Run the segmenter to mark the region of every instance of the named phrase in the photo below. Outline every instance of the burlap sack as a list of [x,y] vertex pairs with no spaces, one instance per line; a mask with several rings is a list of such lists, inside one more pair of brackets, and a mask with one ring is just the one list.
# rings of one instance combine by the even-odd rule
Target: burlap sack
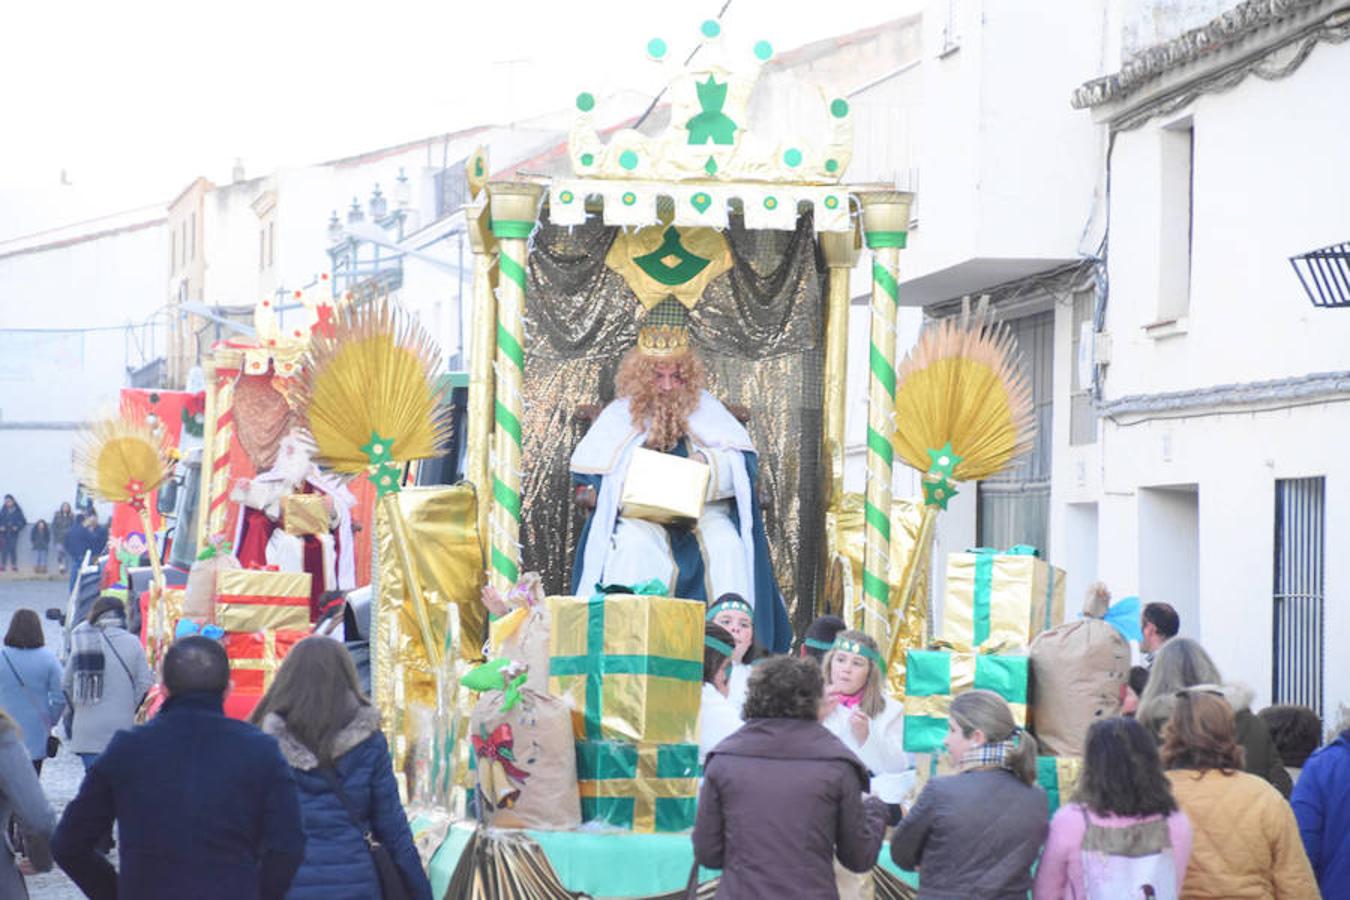
[[1098,619],[1087,618],[1056,627],[1037,636],[1030,648],[1032,725],[1044,756],[1082,756],[1088,727],[1096,720],[1117,715],[1120,710],[1121,687],[1128,677],[1131,656],[1128,643],[1112,625]]
[[581,814],[576,771],[576,758],[570,710],[560,699],[526,688],[521,691],[519,703],[504,713],[505,692],[495,690],[482,695],[470,716],[470,738],[474,749],[478,802],[483,806],[485,822],[494,827],[566,830],[580,826]]
[[528,607],[520,607],[507,616],[524,616],[517,627],[501,641],[500,648],[491,653],[494,658],[503,657],[528,665],[526,688],[541,694],[547,694],[549,690],[549,674],[551,621],[547,604],[541,603]]
[[183,613],[184,618],[204,618],[210,622],[214,622],[217,571],[224,569],[239,569],[240,565],[236,558],[226,553],[219,553],[211,557],[194,561],[191,566],[184,590]]

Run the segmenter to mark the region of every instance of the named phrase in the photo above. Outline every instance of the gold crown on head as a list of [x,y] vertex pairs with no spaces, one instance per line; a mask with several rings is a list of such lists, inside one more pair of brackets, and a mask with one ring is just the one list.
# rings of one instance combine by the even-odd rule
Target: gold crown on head
[[689,347],[688,312],[675,298],[667,297],[649,311],[638,332],[638,348],[641,353],[651,356],[662,357],[674,356],[684,352]]

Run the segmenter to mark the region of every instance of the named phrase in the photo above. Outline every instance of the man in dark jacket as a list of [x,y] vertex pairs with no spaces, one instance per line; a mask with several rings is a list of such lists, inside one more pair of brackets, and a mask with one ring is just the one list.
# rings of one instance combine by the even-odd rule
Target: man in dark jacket
[[80,567],[87,550],[91,555],[91,561],[101,554],[107,542],[107,533],[100,530],[96,513],[88,512],[79,517],[67,533],[64,542],[64,548],[71,563],[69,589],[73,590],[79,575]]
[[[229,679],[228,659],[219,643],[203,637],[187,637],[175,643],[164,656],[163,675],[169,698],[156,718],[144,725],[117,734],[89,771],[74,800],[66,808],[51,844],[55,859],[89,898],[138,900],[281,900],[303,858],[305,839],[294,780],[275,740],[245,723],[226,718],[221,710]],[[119,824],[120,875],[94,848],[115,819]]]
[[837,738],[817,721],[824,687],[820,667],[807,660],[776,656],[754,667],[743,712],[747,724],[718,744],[708,755],[692,839],[696,858],[703,867],[723,869],[717,897],[741,899],[790,897],[837,898],[834,859],[851,872],[868,872],[876,865],[887,819],[886,804],[874,797],[863,797],[870,781],[865,765]]

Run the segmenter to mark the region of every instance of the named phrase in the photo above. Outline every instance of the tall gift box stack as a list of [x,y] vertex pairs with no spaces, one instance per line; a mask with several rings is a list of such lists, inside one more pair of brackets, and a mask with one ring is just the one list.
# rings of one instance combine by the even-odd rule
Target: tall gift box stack
[[216,575],[215,622],[226,632],[223,641],[231,667],[232,689],[227,698],[225,712],[235,718],[247,718],[271,684],[277,670],[291,648],[310,633],[309,604],[311,574],[252,569],[222,569]]
[[634,587],[639,593],[599,593],[590,597],[555,596],[547,599],[552,625],[549,652],[550,693],[566,699],[572,710],[582,820],[640,832],[687,830],[692,827],[698,787],[697,729],[701,692],[705,604],[663,596],[664,586],[653,584]]
[[948,555],[942,638],[931,650],[910,650],[906,655],[905,750],[917,753],[941,752],[952,698],[966,690],[989,689],[1006,698],[1019,725],[1027,724],[1029,668],[1027,649],[1034,636],[1064,620],[1064,572],[1040,559],[1035,548],[1021,545],[1002,551],[983,548]]

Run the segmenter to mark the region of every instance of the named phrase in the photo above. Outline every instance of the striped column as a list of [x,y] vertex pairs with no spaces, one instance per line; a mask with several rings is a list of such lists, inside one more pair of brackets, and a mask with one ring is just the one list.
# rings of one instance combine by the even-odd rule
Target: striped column
[[889,191],[862,191],[858,194],[861,204],[865,245],[873,251],[867,422],[867,458],[865,504],[865,540],[862,588],[866,630],[884,647],[889,647],[889,588],[893,459],[893,439],[895,430],[896,346],[899,253],[906,243],[911,194]]
[[527,241],[534,228],[543,187],[527,183],[490,183],[488,187],[492,231],[499,243],[499,285],[497,293],[494,422],[494,451],[491,463],[492,496],[489,573],[492,584],[504,593],[518,581],[520,572],[521,452],[523,405],[524,328],[523,320],[526,286]]
[[[204,548],[213,536],[225,533],[231,487],[230,454],[233,437],[233,390],[240,363],[224,363],[228,367],[215,368],[218,363],[213,364],[213,376],[208,381],[208,426],[204,448],[201,477],[204,488],[205,527],[198,530],[198,549]],[[229,541],[234,539],[234,534],[224,534]]]

